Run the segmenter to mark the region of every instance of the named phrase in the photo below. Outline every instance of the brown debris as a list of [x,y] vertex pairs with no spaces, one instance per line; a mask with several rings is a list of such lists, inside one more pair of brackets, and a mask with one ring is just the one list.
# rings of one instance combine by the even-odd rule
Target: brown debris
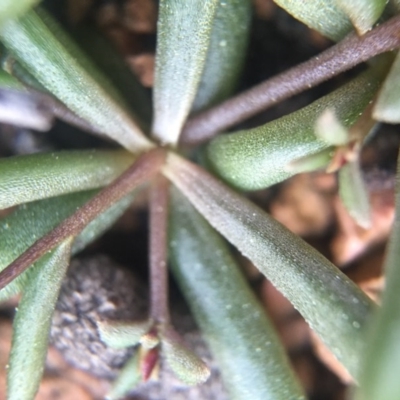
[[138,54],[140,55],[131,56],[127,57],[128,63],[143,86],[148,87],[152,87],[154,83],[154,76],[155,58],[154,54],[148,53]]
[[300,174],[295,176],[284,183],[279,193],[270,206],[270,214],[294,233],[303,236],[310,236],[320,234],[331,224],[333,215],[332,200],[332,192],[323,188],[331,188],[335,178],[331,175],[319,173],[313,174]]
[[387,240],[390,232],[394,217],[394,195],[393,190],[388,190],[380,193],[372,193],[370,197],[372,214],[371,217],[371,227],[368,229],[364,229],[358,226],[356,222],[351,218],[338,196],[334,199],[334,210],[338,226],[338,231],[331,243],[331,249],[333,262],[341,268],[363,254],[367,249]]
[[311,339],[315,353],[326,366],[339,377],[342,382],[347,385],[355,382],[351,376],[343,366],[336,358],[332,353],[322,342],[314,332],[310,330],[311,335]]
[[157,10],[154,0],[127,0],[124,5],[123,10],[123,25],[130,31],[143,34],[154,33],[156,29],[157,15]]

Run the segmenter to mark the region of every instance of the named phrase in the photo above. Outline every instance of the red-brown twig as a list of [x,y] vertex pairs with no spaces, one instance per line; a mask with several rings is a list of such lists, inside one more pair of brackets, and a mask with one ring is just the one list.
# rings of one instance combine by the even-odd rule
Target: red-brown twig
[[148,180],[159,171],[165,159],[166,151],[162,149],[154,149],[142,155],[119,177],[60,224],[50,232],[38,240],[29,248],[0,273],[0,290],[23,272],[39,258],[63,241],[69,237],[75,236],[81,232],[88,223],[116,202],[129,193],[136,187]]
[[164,176],[160,175],[153,181],[150,197],[150,244],[149,249],[151,306],[150,314],[152,319],[158,323],[169,323],[168,295],[168,282],[167,259],[167,234],[168,212],[168,194],[169,182]]
[[396,16],[361,37],[351,34],[342,41],[323,52],[319,55],[272,78],[192,118],[186,123],[181,136],[181,144],[192,145],[200,143],[212,138],[215,134],[249,118],[283,100],[308,89],[377,55],[400,47],[400,16]]

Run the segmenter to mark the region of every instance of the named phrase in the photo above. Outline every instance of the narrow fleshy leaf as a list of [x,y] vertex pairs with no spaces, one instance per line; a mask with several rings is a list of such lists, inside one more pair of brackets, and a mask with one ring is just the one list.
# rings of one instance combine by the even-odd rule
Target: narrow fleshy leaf
[[111,41],[107,39],[101,31],[90,25],[85,23],[72,32],[75,38],[86,54],[92,58],[98,68],[107,76],[118,91],[123,97],[129,107],[140,119],[144,124],[147,132],[149,130],[148,126],[152,118],[152,111],[151,98],[148,89],[142,86],[137,77]]
[[355,160],[344,165],[339,172],[339,190],[340,198],[351,216],[357,223],[357,224],[366,229],[370,228],[371,222],[371,209],[369,199],[369,195],[361,171],[358,160]]
[[27,90],[16,78],[7,72],[0,69],[0,122],[42,131],[46,131],[51,128],[53,121],[53,115],[44,102],[37,94]]
[[315,133],[318,138],[330,145],[335,146],[339,146],[347,144],[349,142],[350,138],[349,132],[337,118],[333,109],[326,109],[318,118],[316,122],[315,129]]
[[161,353],[169,367],[177,377],[179,379],[184,383],[188,385],[196,385],[204,382],[210,377],[210,371],[206,364],[185,345],[180,337],[170,326],[160,332],[161,340]]
[[31,7],[40,2],[40,0],[17,0],[19,1],[11,0],[2,0],[0,3],[0,28],[8,19],[12,19],[20,16],[24,13]]
[[140,363],[140,353],[137,351],[127,362],[122,369],[119,374],[117,378],[113,383],[111,388],[109,392],[106,396],[106,400],[116,400],[124,397],[141,382]]
[[116,349],[129,347],[137,345],[140,341],[143,335],[145,335],[149,330],[151,326],[151,320],[141,322],[131,322],[109,321],[102,321],[96,322],[101,340],[108,346]]
[[259,268],[262,273],[284,294],[303,316],[312,328],[354,378],[358,376],[360,354],[364,348],[365,327],[374,308],[373,302],[349,279],[337,268],[318,252],[305,242],[252,203],[224,185],[199,167],[175,155],[171,154],[163,171],[206,218],[212,226],[222,234]]
[[185,0],[160,0],[157,43],[154,94],[154,116],[153,133],[156,138],[163,143],[175,144],[178,140],[181,129],[193,103],[201,78],[206,61],[215,15],[219,0],[193,0],[189,2]]
[[0,122],[39,131],[47,131],[52,127],[53,121],[53,115],[44,105],[42,101],[41,101],[33,95],[25,91],[0,88]]
[[211,35],[211,39],[206,61],[200,84],[192,109],[195,112],[215,104],[223,100],[229,96],[235,88],[245,59],[245,54],[251,19],[251,2],[248,0],[227,0],[218,2],[215,18],[213,24]]
[[7,72],[1,69],[0,70],[0,87],[2,88],[13,89],[17,89],[24,90],[23,86],[17,79]]
[[370,70],[340,88],[302,109],[257,128],[221,136],[213,140],[207,148],[207,155],[211,169],[232,185],[238,188],[246,190],[255,190],[264,188],[288,178],[293,174],[286,171],[286,166],[291,162],[300,158],[314,154],[329,147],[327,143],[320,140],[314,134],[315,123],[326,108],[334,109],[338,119],[346,127],[351,126],[371,100],[379,86],[380,80],[374,70]]
[[373,113],[374,118],[379,121],[390,123],[400,123],[400,98],[399,94],[400,90],[400,54],[398,54],[386,79],[383,84],[378,96]]
[[0,288],[2,289],[18,277],[47,252],[53,249],[69,237],[75,237],[80,235],[88,225],[102,214],[107,212],[110,208],[159,173],[162,166],[165,162],[167,152],[161,148],[156,148],[142,155],[117,178],[74,212],[66,218],[53,229],[38,239],[4,269],[0,273]]
[[134,156],[126,151],[109,151],[94,150],[90,151],[68,151],[44,154],[37,154],[11,157],[0,159],[0,209],[44,198],[52,197],[72,192],[97,188],[108,184],[134,162]]
[[381,15],[388,1],[389,0],[350,0],[352,1],[344,0],[336,0],[338,7],[343,10],[352,22],[359,34],[363,34],[370,30],[377,21]]
[[99,215],[86,226],[79,235],[75,237],[72,247],[72,253],[74,254],[84,249],[84,248],[95,240],[111,227],[123,214],[130,206],[134,198],[134,191],[115,203],[104,212]]
[[33,400],[38,389],[44,367],[47,351],[49,332],[53,313],[62,281],[69,263],[72,238],[57,248],[49,255],[45,257],[36,265],[29,282],[26,286],[15,317],[11,352],[9,361],[8,380],[8,400]]
[[231,398],[237,400],[260,399],[280,400],[305,398],[293,374],[282,346],[272,325],[247,283],[237,264],[232,257],[224,241],[201,216],[187,200],[175,189],[173,193],[170,220],[170,252],[172,260],[172,270],[208,343],[221,371],[223,380]]
[[117,141],[130,150],[136,152],[151,147],[150,143],[142,134],[132,117],[126,111],[117,95],[105,77],[98,72],[95,67],[76,46],[58,24],[43,10],[33,11],[31,10],[18,20],[7,22],[0,30],[0,39],[15,57],[43,86],[57,97],[68,107],[79,116],[94,126],[102,133]]
[[[2,270],[34,243],[38,239],[47,233],[97,193],[97,191],[87,191],[61,196],[51,199],[43,200],[20,206],[17,210],[0,221],[0,271]],[[75,240],[72,251],[77,252],[97,237],[115,221],[127,208],[132,200],[132,196],[127,196],[91,223],[86,228]],[[0,291],[0,301],[4,300],[21,291],[30,278],[30,269],[15,279],[13,282]]]
[[286,166],[286,170],[290,172],[295,174],[314,171],[325,167],[328,165],[332,157],[333,152],[333,148],[328,148],[319,152],[293,161]]
[[274,0],[279,6],[283,8],[294,17],[304,23],[311,28],[316,30],[325,36],[333,40],[338,41],[344,37],[348,33],[352,31],[352,23],[346,14],[337,4],[337,0],[310,0],[304,1],[282,0]]
[[371,323],[370,335],[367,342],[366,353],[363,362],[363,367],[360,378],[360,386],[355,396],[355,400],[397,400],[400,392],[400,382],[398,373],[400,366],[400,345],[399,341],[400,329],[399,289],[400,285],[400,217],[400,157],[398,161],[396,192],[396,216],[386,253],[384,268],[385,272],[385,288],[382,298],[382,306],[377,312]]

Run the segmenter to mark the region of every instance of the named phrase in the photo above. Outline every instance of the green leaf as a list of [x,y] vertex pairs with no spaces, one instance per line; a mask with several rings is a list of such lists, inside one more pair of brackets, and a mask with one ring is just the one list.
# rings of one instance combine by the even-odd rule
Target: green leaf
[[255,205],[218,181],[199,167],[171,153],[164,168],[164,174],[176,185],[204,216],[208,222],[240,250],[242,254],[251,260],[274,285],[298,310],[327,346],[354,378],[358,376],[360,354],[363,350],[366,325],[375,305],[354,283],[317,251]]
[[[98,192],[96,191],[87,191],[61,196],[51,199],[43,200],[20,206],[15,212],[0,220],[0,269],[1,271],[20,255],[37,240],[56,226],[67,217],[69,216]],[[132,196],[127,196],[89,224],[74,241],[73,248],[74,253],[80,250],[97,237],[115,221],[127,208],[132,200]],[[10,284],[0,291],[0,301],[4,300],[21,291],[28,281],[29,283],[31,268],[18,277]]]
[[389,0],[350,0],[352,1],[344,0],[336,0],[338,7],[343,10],[352,22],[359,34],[363,34],[370,30],[375,23],[379,18],[383,12],[388,1]]
[[46,131],[51,128],[53,121],[53,117],[52,113],[48,108],[44,101],[37,94],[27,90],[17,79],[7,72],[0,69],[0,90],[1,94],[0,105],[0,122],[42,131]]
[[333,109],[327,108],[318,118],[316,122],[315,129],[315,133],[317,137],[328,144],[332,146],[339,146],[347,144],[349,142],[350,138],[349,132],[338,119]]
[[46,107],[44,103],[38,97],[33,94],[23,90],[9,89],[0,88],[0,122],[2,123],[14,125],[40,131],[47,131],[52,127],[53,121],[53,115]]
[[208,343],[217,362],[230,397],[237,400],[260,399],[280,400],[304,398],[273,327],[248,285],[238,266],[232,257],[224,241],[197,212],[193,206],[175,189],[172,193],[170,221],[170,253],[172,261],[172,270]]
[[140,353],[138,350],[127,362],[122,369],[119,374],[116,380],[113,382],[112,387],[106,397],[107,400],[116,400],[122,398],[127,395],[129,391],[133,389],[141,382],[140,359]]
[[346,14],[337,4],[337,0],[310,0],[304,1],[282,0],[274,0],[278,5],[286,10],[291,15],[311,28],[316,30],[325,36],[335,41],[339,41],[341,39],[348,33],[352,31],[352,25],[350,20]]
[[129,109],[133,111],[144,122],[146,131],[150,130],[146,127],[150,122],[152,118],[152,108],[150,95],[148,89],[142,86],[137,77],[110,40],[109,40],[98,30],[95,27],[91,26],[86,22],[72,33],[75,39],[86,53],[86,54],[92,58],[96,65],[110,80],[129,106]]
[[0,3],[0,28],[8,19],[12,19],[20,16],[24,13],[31,7],[40,2],[40,0],[2,0]]
[[160,331],[161,341],[161,352],[167,364],[175,375],[184,383],[188,385],[195,385],[206,382],[210,375],[210,371],[206,364],[196,355],[186,347],[179,335],[170,327],[166,327]]
[[192,109],[195,112],[215,104],[223,100],[229,96],[235,88],[245,59],[245,54],[249,33],[251,18],[251,2],[248,0],[225,0],[218,3],[214,22],[211,34],[211,39],[204,71],[202,75],[201,81]]
[[332,157],[334,151],[332,147],[326,149],[319,152],[293,161],[286,166],[286,170],[290,172],[295,174],[314,171],[325,167],[328,165]]
[[339,174],[339,190],[340,198],[351,216],[359,225],[365,229],[369,228],[371,224],[371,211],[368,192],[364,182],[361,170],[359,164],[359,160],[354,160],[356,161],[349,162],[340,169]]
[[11,352],[9,361],[8,382],[8,400],[33,400],[38,389],[44,367],[47,350],[49,333],[53,311],[55,307],[62,281],[69,263],[70,251],[72,238],[62,244],[38,262],[32,274],[29,282],[26,286],[15,317]]
[[139,344],[141,339],[149,330],[151,328],[152,322],[150,320],[142,322],[143,323],[137,322],[105,321],[96,322],[101,340],[108,346],[116,349],[130,347]]
[[400,122],[400,99],[399,95],[400,87],[400,54],[397,54],[396,58],[386,79],[384,82],[380,91],[374,108],[373,115],[376,120],[395,124]]
[[82,231],[74,240],[72,247],[72,253],[75,254],[83,249],[99,237],[113,225],[117,219],[119,219],[131,204],[134,198],[134,191],[109,207],[106,211],[99,215],[86,226]]
[[7,72],[1,69],[0,70],[0,87],[10,89],[25,90],[23,86],[17,79]]
[[144,137],[131,115],[127,113],[117,95],[107,80],[84,55],[50,16],[42,10],[30,11],[18,20],[10,21],[0,29],[0,38],[5,45],[16,58],[43,86],[57,97],[68,107],[79,116],[95,127],[102,133],[117,141],[130,150],[137,152],[151,147],[151,143]]
[[328,144],[315,136],[314,129],[316,121],[327,108],[334,109],[336,115],[343,125],[347,127],[353,124],[371,100],[379,86],[380,81],[375,70],[371,69],[340,88],[300,110],[273,121],[261,127],[218,137],[211,142],[207,148],[207,154],[210,166],[221,177],[235,187],[246,190],[255,190],[264,188],[288,178],[292,175],[286,168],[288,164],[297,159],[311,155],[327,148]]
[[96,188],[107,185],[128,167],[135,159],[133,155],[125,151],[111,151],[94,150],[90,151],[68,151],[44,154],[37,154],[22,156],[18,156],[0,159],[0,209],[31,201],[55,196],[72,192]]
[[159,12],[154,92],[154,110],[155,118],[153,126],[153,135],[163,143],[175,144],[178,140],[180,132],[193,103],[202,75],[206,60],[216,12],[220,0],[193,0],[189,2],[185,0],[161,0]]
[[363,369],[360,378],[360,386],[355,396],[355,400],[397,400],[400,392],[400,382],[398,373],[400,366],[400,315],[399,298],[400,276],[400,218],[400,159],[399,157],[396,188],[396,216],[386,253],[386,257],[384,266],[385,272],[385,288],[382,299],[382,305],[371,322],[371,328],[363,364]]

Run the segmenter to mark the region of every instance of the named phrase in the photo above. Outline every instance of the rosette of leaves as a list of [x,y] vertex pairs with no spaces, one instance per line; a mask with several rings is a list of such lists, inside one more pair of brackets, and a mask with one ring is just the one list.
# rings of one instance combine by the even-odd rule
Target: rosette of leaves
[[[43,8],[28,9],[32,2],[7,2],[0,9],[0,41],[8,51],[0,77],[1,94],[12,101],[0,103],[17,114],[13,120],[3,117],[5,121],[47,130],[56,116],[88,132],[117,142],[122,150],[67,151],[5,158],[0,161],[0,207],[16,209],[0,221],[0,296],[2,300],[20,292],[22,296],[14,322],[14,333],[8,373],[8,399],[33,400],[42,374],[51,317],[70,256],[86,246],[113,223],[133,201],[135,191],[148,188],[150,213],[150,315],[144,323],[99,321],[99,333],[108,345],[117,347],[140,346],[133,359],[127,362],[109,397],[122,397],[132,386],[152,375],[161,359],[184,381],[194,385],[207,379],[208,371],[204,363],[188,350],[172,326],[168,312],[167,261],[169,256],[173,271],[214,354],[232,399],[305,399],[271,323],[252,294],[224,240],[234,245],[288,298],[355,380],[379,388],[381,383],[364,378],[362,357],[368,345],[377,350],[382,343],[376,337],[367,342],[368,324],[377,307],[347,277],[319,253],[233,189],[250,190],[265,188],[294,174],[302,159],[311,169],[327,162],[340,146],[350,149],[354,131],[361,132],[356,141],[359,147],[373,120],[399,121],[396,88],[398,64],[396,59],[385,82],[389,61],[376,60],[351,81],[304,108],[260,127],[215,137],[206,147],[203,158],[211,172],[185,157],[186,147],[201,143],[262,110],[377,55],[400,47],[400,17],[388,18],[397,4],[386,10],[383,0],[298,2],[276,1],[301,21],[338,42],[318,56],[216,106],[232,92],[240,72],[251,13],[250,1],[239,0],[160,0],[152,122],[143,111],[151,103],[132,75],[125,84],[135,88],[135,101],[129,101],[72,40],[66,31]],[[397,379],[386,381],[387,399],[396,397]],[[398,364],[398,359],[381,358],[378,370]],[[335,116],[327,125],[322,115],[331,109]],[[31,118],[25,119],[15,101],[24,105]],[[387,318],[382,327],[393,334]],[[324,162],[313,163],[322,154]],[[338,169],[351,160],[346,157]],[[350,180],[361,175],[347,174]],[[188,119],[192,109],[198,114]],[[380,18],[387,21],[374,26]]]

